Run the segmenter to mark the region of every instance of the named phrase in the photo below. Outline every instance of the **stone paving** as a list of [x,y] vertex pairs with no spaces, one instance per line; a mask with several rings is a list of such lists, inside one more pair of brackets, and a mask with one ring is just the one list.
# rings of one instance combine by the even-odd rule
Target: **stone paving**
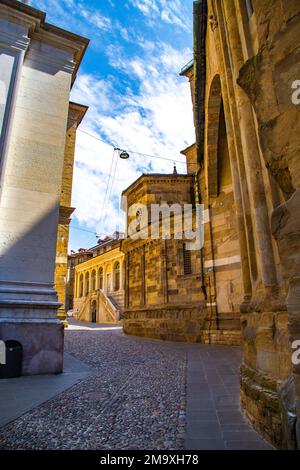
[[239,395],[239,379],[238,372],[241,361],[241,352],[239,348],[220,346],[208,346],[201,345],[193,349],[189,348],[187,354],[186,411],[186,429],[185,448],[191,450],[269,450],[273,448],[267,443],[249,426],[244,417],[240,406]]
[[92,373],[73,386],[18,418],[0,429],[0,449],[122,449],[163,450],[240,449],[266,449],[270,448],[246,423],[239,408],[238,389],[238,368],[240,361],[240,352],[238,348],[215,347],[155,341],[125,336],[120,328],[87,324],[75,324],[66,330],[66,351],[92,368]]

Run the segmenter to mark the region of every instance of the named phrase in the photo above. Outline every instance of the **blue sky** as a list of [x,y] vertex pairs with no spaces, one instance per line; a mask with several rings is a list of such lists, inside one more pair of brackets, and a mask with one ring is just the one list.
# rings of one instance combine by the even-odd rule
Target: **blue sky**
[[[179,76],[179,71],[192,57],[192,0],[31,0],[30,5],[47,12],[47,21],[89,38],[90,43],[71,94],[72,100],[89,106],[89,110],[78,132],[75,159],[72,204],[76,209],[71,223],[70,238],[70,249],[93,246],[96,242],[96,234],[112,233],[116,229],[124,230],[124,215],[120,210],[121,191],[128,186],[143,172],[160,172],[165,173],[173,171],[173,159],[183,161],[180,151],[194,142],[192,108],[188,81]],[[130,159],[125,161],[118,159],[112,148],[87,134],[95,136],[114,146],[130,150]],[[138,155],[134,152],[170,158],[170,162]],[[185,173],[185,165],[178,163],[177,170]]]

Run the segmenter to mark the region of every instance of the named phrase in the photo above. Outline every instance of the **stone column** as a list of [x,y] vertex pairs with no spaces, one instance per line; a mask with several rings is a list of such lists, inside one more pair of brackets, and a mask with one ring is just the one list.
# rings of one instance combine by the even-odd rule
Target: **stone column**
[[232,132],[232,136],[234,143],[234,148],[233,152],[235,153],[239,177],[239,182],[241,193],[245,232],[247,247],[249,267],[252,286],[256,285],[258,277],[256,254],[253,225],[246,174],[238,117],[237,113],[231,65],[227,43],[221,5],[219,2],[215,2],[215,10],[217,14],[216,20],[217,28],[216,46],[218,51],[219,62],[224,72],[224,77],[221,76],[222,90],[227,90],[227,98],[224,92],[224,106],[228,103],[229,114],[226,113],[226,127],[229,120],[228,129],[231,125]]
[[[274,294],[277,289],[277,278],[272,245],[270,225],[265,193],[260,156],[252,108],[247,96],[237,84],[234,88],[242,139],[243,153],[245,158],[246,172],[250,198],[251,207],[255,229],[255,238],[259,256],[261,276],[263,285],[268,292]],[[224,26],[228,29],[227,38],[228,44],[233,70],[233,77],[236,83],[240,68],[243,64],[243,55],[234,5],[233,1],[223,1],[224,21]]]
[[96,271],[96,275],[95,279],[96,287],[95,285],[97,291],[99,287],[99,267],[98,265],[95,269]]
[[[73,282],[73,303],[74,305],[74,300],[78,298],[79,296],[79,277],[74,267]],[[70,282],[71,284],[71,279]]]
[[75,271],[74,273],[74,282],[73,293],[73,297],[76,298],[77,298],[77,276]]
[[15,339],[23,345],[22,374],[58,373],[62,371],[63,361],[63,326],[56,317],[58,307],[57,294],[54,288],[54,272],[59,211],[70,88],[76,74],[76,70],[88,41],[45,23],[45,14],[20,3],[5,0],[0,2],[0,42],[13,54],[22,56],[27,46],[24,62],[18,61],[21,68],[18,87],[15,87],[15,103],[10,102],[11,119],[9,132],[5,134],[5,145],[1,147],[1,181],[2,189],[0,203],[0,336],[2,340]]
[[216,48],[218,60],[221,84],[222,93],[226,122],[226,127],[230,160],[233,185],[234,196],[236,207],[238,232],[240,248],[244,291],[244,299],[247,303],[251,297],[252,289],[248,246],[245,213],[243,205],[243,198],[240,181],[241,181],[239,164],[238,162],[232,122],[228,88],[224,60],[222,54],[220,39],[220,31],[218,27],[214,32],[214,36],[216,43]]
[[129,280],[129,270],[130,256],[129,252],[125,254],[125,273],[126,271],[125,278],[125,304],[126,308],[129,308],[130,306],[130,299]]
[[[292,347],[291,350],[295,357],[292,361],[293,380],[288,383],[284,383],[281,388],[281,394],[285,409],[286,439],[291,449],[297,442],[297,448],[300,449],[300,374],[299,353],[295,354],[298,349],[299,352],[300,328],[300,236],[300,214],[299,210],[300,200],[300,189],[298,188],[290,199],[285,203],[277,207],[272,214],[272,232],[278,244],[281,259],[283,275],[288,285],[288,293],[286,301],[287,308],[289,315],[289,339]],[[293,417],[295,410],[297,416]]]
[[[59,72],[60,67],[53,56],[49,46],[42,45],[44,56],[41,60],[40,52],[41,42],[37,41],[32,43],[24,64],[14,112],[14,118],[6,154],[6,160],[2,169],[2,188],[0,208],[0,247],[1,259],[0,282],[0,334],[3,339],[15,339],[23,345],[23,374],[54,373],[61,372],[63,364],[63,325],[55,318],[59,305],[56,292],[53,287],[59,201],[66,122],[71,75],[62,76],[60,84],[50,75],[45,72],[47,60],[53,60],[53,64]],[[57,111],[52,115],[48,113],[51,106]]]

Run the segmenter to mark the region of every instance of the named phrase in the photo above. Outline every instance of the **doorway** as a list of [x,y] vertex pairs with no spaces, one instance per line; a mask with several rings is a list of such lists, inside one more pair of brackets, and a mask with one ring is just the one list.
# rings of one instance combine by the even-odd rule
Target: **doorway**
[[92,305],[91,309],[92,313],[91,317],[92,317],[91,321],[94,323],[98,322],[97,321],[97,303],[95,299],[93,302],[92,300]]

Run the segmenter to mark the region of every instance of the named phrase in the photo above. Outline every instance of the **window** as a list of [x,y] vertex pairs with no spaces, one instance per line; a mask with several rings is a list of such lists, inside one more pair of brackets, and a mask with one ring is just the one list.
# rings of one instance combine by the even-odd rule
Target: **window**
[[191,251],[186,249],[186,244],[184,244],[183,247],[183,261],[184,275],[188,275],[192,274],[192,270],[191,255]]
[[101,268],[103,267],[99,268],[98,275],[98,288],[101,290],[103,290],[103,268]]
[[253,7],[252,0],[246,0],[246,6],[248,17],[249,18],[253,15],[254,11]]
[[120,289],[120,263],[118,262],[116,262],[114,268],[114,290],[117,291]]

